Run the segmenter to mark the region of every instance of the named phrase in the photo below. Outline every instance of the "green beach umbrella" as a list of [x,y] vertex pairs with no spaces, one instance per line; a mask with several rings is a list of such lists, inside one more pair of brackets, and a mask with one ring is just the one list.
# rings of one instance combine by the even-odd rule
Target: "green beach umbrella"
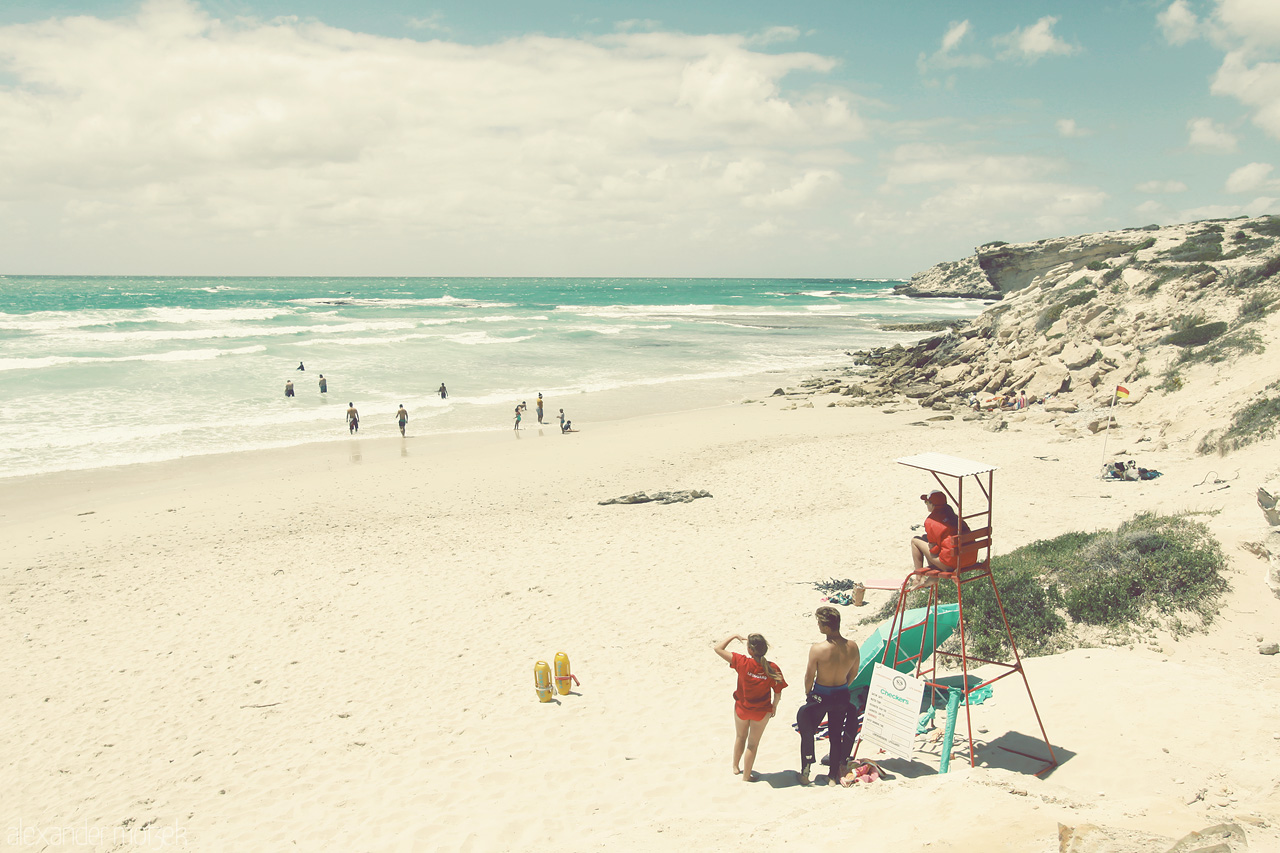
[[[959,621],[958,604],[938,604],[935,618],[928,608],[916,608],[905,612],[900,628],[890,636],[891,619],[879,625],[859,647],[860,661],[858,673],[850,685],[850,690],[869,685],[875,663],[882,660],[886,646],[898,644],[897,636],[901,635],[900,656],[907,657],[919,654],[922,648],[922,634],[924,639],[923,649],[927,654],[934,648],[936,632],[936,643],[944,642],[954,631]],[[896,668],[902,672],[912,672],[916,665],[916,660],[901,662]]]

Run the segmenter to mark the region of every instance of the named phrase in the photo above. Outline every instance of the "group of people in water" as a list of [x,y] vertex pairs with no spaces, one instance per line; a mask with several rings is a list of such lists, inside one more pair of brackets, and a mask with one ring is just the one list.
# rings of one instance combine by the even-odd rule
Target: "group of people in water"
[[[795,715],[800,738],[800,784],[809,785],[816,760],[815,737],[825,718],[830,746],[827,785],[854,785],[857,773],[847,765],[860,728],[859,718],[866,700],[855,703],[852,686],[861,664],[858,646],[841,635],[841,612],[832,606],[820,606],[814,613],[821,639],[810,646],[804,679],[805,701]],[[733,694],[735,733],[732,764],[734,774],[740,774],[744,781],[754,781],[753,769],[762,733],[777,711],[783,689],[788,686],[780,667],[765,657],[770,645],[760,633],[745,635],[731,634],[714,645],[714,651],[737,673],[737,686]],[[924,524],[925,534],[909,540],[914,573],[926,566],[941,571],[954,571],[970,557],[958,543],[960,534],[969,530],[948,503],[944,492],[937,490],[920,496],[929,511]],[[737,640],[746,643],[747,656],[727,649]]]
[[[527,410],[527,402],[523,401],[515,406],[514,415],[513,430],[521,429],[520,425],[524,414]],[[567,419],[563,408],[560,408],[558,417],[561,434],[577,432],[572,426],[571,421]],[[544,402],[543,395],[539,391],[536,401],[536,412],[538,425],[544,425]]]
[[[360,423],[360,415],[353,402],[349,402],[345,417],[350,435],[358,434]],[[409,414],[404,405],[400,404],[395,416],[401,435],[405,437]],[[558,418],[561,434],[577,432],[561,407]],[[539,426],[544,423],[544,397],[539,391],[536,402],[536,413]],[[519,429],[523,414],[527,409],[527,403],[523,401],[515,407],[514,429]],[[294,381],[288,380],[285,384],[285,396],[291,398],[295,396]],[[321,395],[327,393],[327,381],[323,374],[319,375],[319,387]],[[447,399],[448,393],[445,383],[441,383],[438,392],[441,399]],[[304,363],[300,362],[296,370],[305,371]]]

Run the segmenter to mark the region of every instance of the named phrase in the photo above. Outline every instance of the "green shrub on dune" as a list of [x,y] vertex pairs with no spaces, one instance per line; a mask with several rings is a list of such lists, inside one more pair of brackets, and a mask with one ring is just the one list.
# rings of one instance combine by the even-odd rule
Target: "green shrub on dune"
[[[1228,584],[1223,573],[1227,559],[1205,525],[1186,516],[1143,513],[1123,523],[1115,531],[1071,532],[1051,539],[1036,541],[993,559],[992,565],[1008,620],[1022,655],[1047,654],[1078,646],[1077,626],[1090,626],[1123,635],[1136,628],[1163,626],[1178,632],[1188,630],[1181,618],[1189,615],[1203,626],[1211,621]],[[990,585],[980,580],[965,586],[966,641],[971,655],[989,659],[1006,659],[1010,652]],[[893,596],[877,611],[863,620],[865,624],[891,618],[897,600]],[[944,582],[938,586],[941,601],[955,601],[954,585]],[[925,591],[916,591],[909,602],[912,607],[925,605]]]

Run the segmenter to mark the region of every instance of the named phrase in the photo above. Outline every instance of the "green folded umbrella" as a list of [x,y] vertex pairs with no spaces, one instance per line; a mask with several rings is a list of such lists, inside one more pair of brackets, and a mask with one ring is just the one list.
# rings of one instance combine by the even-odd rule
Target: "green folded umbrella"
[[[937,605],[936,616],[927,608],[918,608],[906,611],[899,629],[890,636],[891,620],[881,623],[859,647],[860,661],[858,673],[850,685],[850,690],[869,685],[875,663],[882,661],[886,646],[897,646],[899,634],[902,638],[897,655],[908,658],[920,654],[922,647],[927,658],[935,646],[943,642],[955,631],[959,621],[959,604],[951,603]],[[913,672],[917,664],[914,659],[898,663],[896,670],[903,672]],[[889,657],[891,661],[894,654],[891,650]]]

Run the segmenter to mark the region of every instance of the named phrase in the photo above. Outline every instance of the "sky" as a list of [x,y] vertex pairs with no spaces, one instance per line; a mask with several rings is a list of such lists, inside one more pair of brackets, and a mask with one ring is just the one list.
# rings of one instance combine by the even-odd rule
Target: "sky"
[[0,274],[813,277],[897,278],[971,254],[977,245],[1203,219],[1280,213],[1280,3],[1275,0],[991,0],[960,2],[861,0],[675,0],[499,2],[480,0],[6,0],[0,7]]

